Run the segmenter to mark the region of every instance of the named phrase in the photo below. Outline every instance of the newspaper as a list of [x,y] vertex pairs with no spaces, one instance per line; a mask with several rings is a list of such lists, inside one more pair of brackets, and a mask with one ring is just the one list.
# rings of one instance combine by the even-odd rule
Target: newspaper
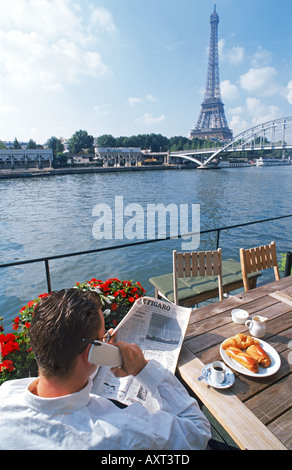
[[[192,309],[175,305],[165,301],[156,299],[149,297],[142,297],[137,300],[131,309],[120,323],[115,330],[117,334],[117,341],[123,341],[137,344],[142,350],[147,360],[155,359],[165,367],[174,373]],[[93,384],[92,393],[111,399],[117,400],[127,405],[137,402],[142,404],[152,412],[157,408],[157,403],[132,375],[124,378],[116,378],[112,373],[109,367],[100,366],[93,380]]]

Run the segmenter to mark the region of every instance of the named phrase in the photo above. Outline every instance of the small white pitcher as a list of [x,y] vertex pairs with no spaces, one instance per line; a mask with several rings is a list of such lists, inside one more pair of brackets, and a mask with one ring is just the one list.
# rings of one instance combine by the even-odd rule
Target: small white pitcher
[[266,331],[266,326],[265,322],[269,319],[268,318],[261,316],[255,316],[251,319],[253,320],[247,320],[245,323],[245,327],[246,325],[249,329],[251,335],[258,338],[262,338],[265,335]]

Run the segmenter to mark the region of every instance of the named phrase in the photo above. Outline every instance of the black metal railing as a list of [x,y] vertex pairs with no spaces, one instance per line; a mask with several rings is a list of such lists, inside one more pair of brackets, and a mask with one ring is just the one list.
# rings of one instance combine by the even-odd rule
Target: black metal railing
[[290,275],[292,270],[292,252],[290,251],[287,252],[286,260],[285,264],[284,277],[286,277]]
[[[166,237],[157,239],[145,240],[137,242],[123,244],[110,246],[101,248],[83,251],[45,257],[21,261],[17,261],[0,265],[0,269],[5,268],[30,264],[39,263],[45,263],[45,269],[48,292],[52,292],[50,267],[49,262],[55,260],[78,256],[110,251],[154,243],[156,243],[167,240],[174,239],[171,235]],[[201,234],[216,233],[216,250],[219,247],[220,235],[222,231],[234,229],[278,220],[292,217],[292,213],[287,215],[281,216],[249,222],[205,230],[198,232],[193,232],[183,235],[179,235],[174,238],[179,239],[192,235]],[[285,275],[289,275],[291,271],[291,252],[287,251],[287,258],[285,270]]]

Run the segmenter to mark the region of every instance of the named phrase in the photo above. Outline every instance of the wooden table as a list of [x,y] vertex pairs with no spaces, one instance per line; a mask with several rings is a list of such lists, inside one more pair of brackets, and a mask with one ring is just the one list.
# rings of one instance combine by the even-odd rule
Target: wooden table
[[[227,299],[193,310],[179,359],[178,370],[183,380],[194,392],[233,439],[241,449],[292,449],[292,275],[278,281],[262,286],[245,293],[238,294]],[[232,308],[243,308],[252,316],[256,314],[268,317],[266,334],[262,339],[274,347],[281,357],[281,367],[273,376],[262,378],[254,378],[235,372],[235,383],[228,389],[220,390],[210,387],[204,380],[198,381],[203,366],[221,358],[219,350],[221,344],[225,339],[238,333],[250,334],[246,326],[232,322],[231,313]]]

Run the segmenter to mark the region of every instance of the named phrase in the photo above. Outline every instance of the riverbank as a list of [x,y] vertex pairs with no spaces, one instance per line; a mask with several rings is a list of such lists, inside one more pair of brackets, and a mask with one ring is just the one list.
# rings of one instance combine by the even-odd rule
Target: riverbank
[[133,171],[145,171],[166,170],[189,169],[196,169],[198,165],[192,165],[189,164],[185,165],[149,165],[141,166],[119,167],[91,167],[79,168],[81,167],[73,168],[45,169],[40,170],[36,169],[20,170],[22,169],[10,170],[0,170],[0,179],[23,178],[28,178],[43,177],[63,175],[81,174],[100,173],[126,172]]

